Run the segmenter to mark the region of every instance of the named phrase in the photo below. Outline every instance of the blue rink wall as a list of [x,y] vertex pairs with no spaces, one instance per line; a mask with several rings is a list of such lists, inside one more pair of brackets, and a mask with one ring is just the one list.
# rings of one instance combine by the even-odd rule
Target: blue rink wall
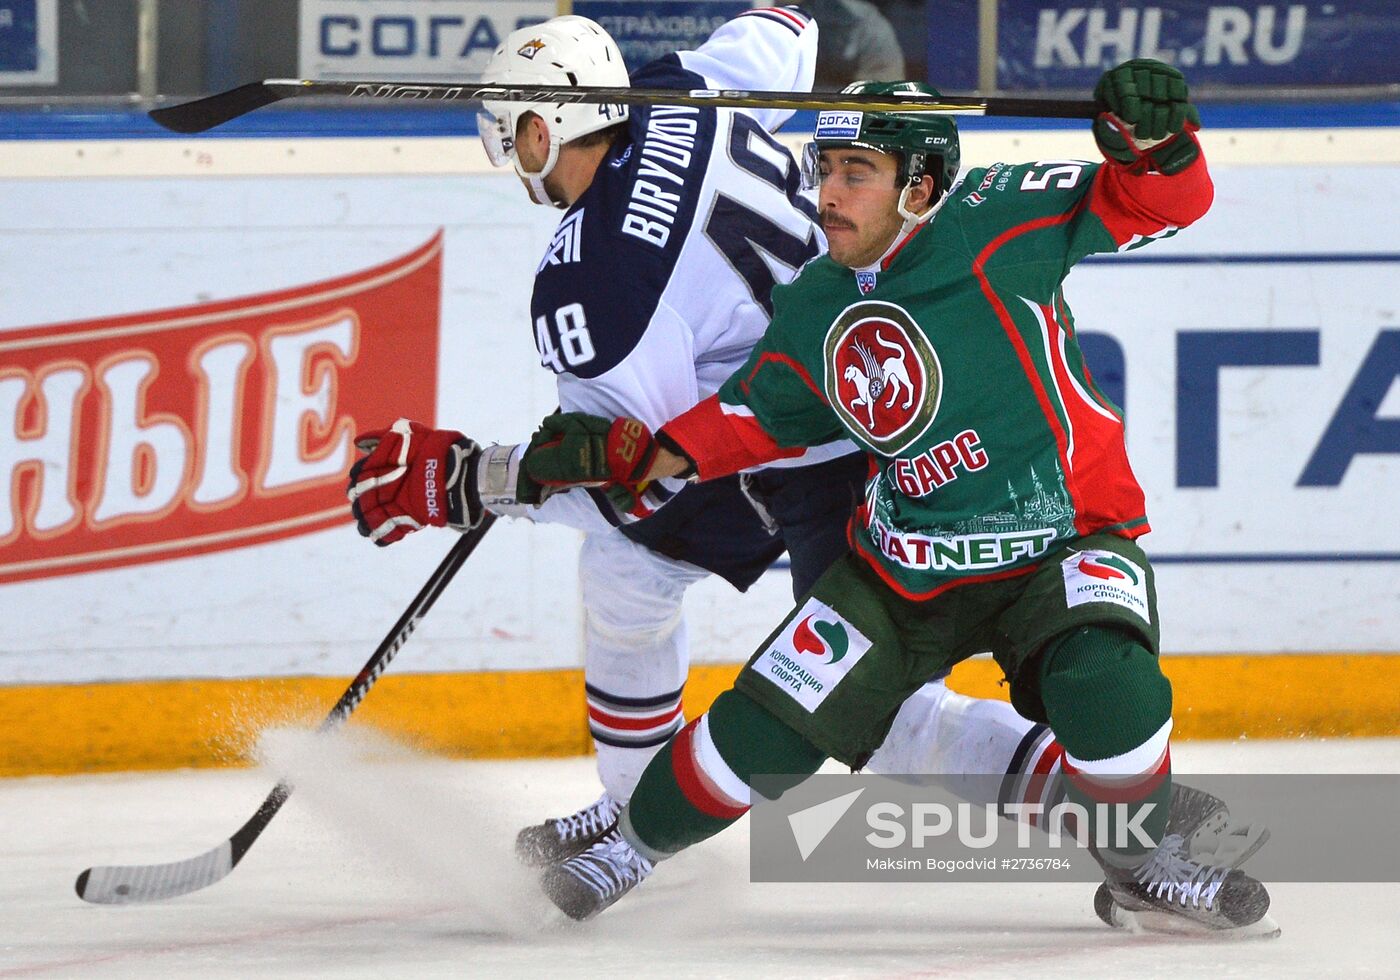
[[[442,234],[434,391],[436,421],[494,441],[521,440],[554,405],[553,378],[539,367],[527,310],[531,279],[558,215],[527,204],[514,176],[489,171],[464,111],[404,110],[258,112],[216,137],[162,136],[137,114],[0,115],[0,226],[0,486],[0,604],[8,613],[0,657],[0,773],[167,766],[236,760],[248,732],[270,718],[323,713],[451,543],[443,533],[423,533],[390,550],[371,549],[347,524],[242,547],[163,554],[151,543],[91,563],[66,537],[113,505],[97,498],[123,479],[132,510],[123,532],[163,541],[181,533],[151,500],[165,464],[186,467],[170,484],[171,503],[192,497],[211,453],[205,387],[162,389],[196,370],[194,361],[143,344],[140,324],[178,307],[193,321],[262,296],[303,290],[382,266]],[[1216,207],[1196,226],[1138,253],[1085,261],[1066,288],[1096,381],[1126,412],[1131,460],[1146,491],[1154,531],[1142,541],[1158,567],[1163,645],[1183,735],[1400,733],[1400,258],[1400,131],[1394,105],[1282,110],[1207,107],[1202,137],[1217,185]],[[466,754],[556,754],[586,750],[575,532],[503,522],[484,543],[366,704],[365,716],[447,751]],[[704,705],[788,607],[787,575],[777,570],[737,602],[727,586],[706,581],[687,598],[694,661],[690,711]],[[303,399],[301,462],[350,460],[349,432],[381,422],[349,411],[349,380],[376,369],[347,347],[288,380],[287,397]],[[1095,157],[1087,126],[993,128],[981,119],[964,126],[964,163]],[[66,411],[51,378],[83,375],[68,441],[42,443]],[[362,337],[396,330],[394,310],[345,302]],[[122,358],[143,365],[145,382],[123,401],[104,372]],[[105,462],[106,489],[63,479],[91,457]],[[996,694],[989,662],[965,667],[968,690]],[[247,404],[249,377],[230,373],[230,405]],[[72,350],[51,340],[76,320],[103,326],[76,332]],[[68,506],[73,521],[44,526],[44,515]],[[158,434],[186,441],[180,455],[162,450]],[[269,337],[297,325],[269,313]]]

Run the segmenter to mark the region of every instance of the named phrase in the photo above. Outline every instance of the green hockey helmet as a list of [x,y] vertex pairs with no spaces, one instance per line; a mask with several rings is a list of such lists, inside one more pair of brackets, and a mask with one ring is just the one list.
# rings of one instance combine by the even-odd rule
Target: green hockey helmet
[[[955,120],[950,116],[926,112],[823,110],[818,113],[813,141],[804,147],[803,162],[804,187],[815,188],[820,182],[818,154],[824,149],[847,146],[860,147],[894,155],[899,163],[896,186],[905,190],[928,174],[936,181],[932,202],[940,200],[956,179],[960,164],[959,139]],[[922,82],[904,81],[897,82],[857,81],[843,89],[843,94],[908,96],[938,99],[941,95],[935,88]],[[903,214],[905,195],[901,194],[900,209]]]

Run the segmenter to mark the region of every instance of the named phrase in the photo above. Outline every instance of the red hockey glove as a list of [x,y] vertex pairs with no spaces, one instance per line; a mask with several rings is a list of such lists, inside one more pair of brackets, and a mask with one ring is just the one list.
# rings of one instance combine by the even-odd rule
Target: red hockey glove
[[457,431],[431,429],[402,417],[386,429],[370,431],[357,437],[356,446],[367,454],[356,461],[350,469],[347,492],[360,534],[370,538],[376,545],[386,546],[427,525],[466,530],[479,524],[485,512],[476,492],[475,464],[482,452],[476,443]]

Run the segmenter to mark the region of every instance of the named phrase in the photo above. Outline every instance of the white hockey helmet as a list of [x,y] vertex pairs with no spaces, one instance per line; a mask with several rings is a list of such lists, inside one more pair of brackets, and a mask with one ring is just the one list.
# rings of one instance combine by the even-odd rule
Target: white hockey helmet
[[[531,84],[558,87],[588,86],[628,87],[628,74],[618,45],[604,29],[589,18],[569,14],[511,32],[493,54],[483,73],[483,83],[504,85]],[[536,203],[552,203],[541,183],[557,162],[559,148],[565,143],[626,120],[630,114],[625,104],[599,105],[565,103],[484,101],[477,127],[492,165],[499,167],[512,160],[517,173],[529,183]],[[523,168],[515,151],[515,135],[519,116],[530,110],[543,118],[550,132],[550,152],[541,170],[533,174]]]

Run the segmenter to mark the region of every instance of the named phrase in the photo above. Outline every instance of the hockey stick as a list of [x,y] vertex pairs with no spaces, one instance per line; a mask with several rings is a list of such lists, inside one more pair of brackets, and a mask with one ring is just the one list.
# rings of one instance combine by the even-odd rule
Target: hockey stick
[[1026,117],[1095,118],[1104,107],[1091,100],[943,96],[936,100],[915,96],[727,90],[679,90],[652,88],[582,86],[561,88],[538,85],[478,85],[274,79],[251,83],[193,101],[152,110],[148,115],[163,128],[180,133],[201,133],[268,105],[296,97],[335,97],[480,102],[484,100],[552,104],[656,104],[703,107],[768,108],[803,110],[895,111]]
[[[159,900],[186,894],[216,883],[228,875],[248,851],[291,794],[293,787],[285,781],[279,781],[251,818],[228,839],[211,850],[190,859],[164,864],[127,866],[99,866],[82,871],[74,884],[79,897],[87,902],[105,904],[121,904]],[[492,525],[496,517],[488,512],[480,525],[459,538],[318,728],[321,733],[335,728],[353,712]]]

